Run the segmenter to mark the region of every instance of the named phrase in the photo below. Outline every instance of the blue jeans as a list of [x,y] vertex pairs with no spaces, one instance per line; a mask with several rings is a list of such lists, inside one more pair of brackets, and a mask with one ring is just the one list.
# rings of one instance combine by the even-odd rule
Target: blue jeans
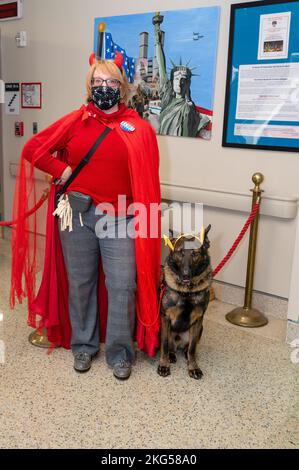
[[116,228],[116,236],[118,232],[124,233],[124,228],[133,216],[108,217],[110,236],[103,238],[103,229],[101,225],[103,214],[95,215],[96,206],[92,204],[89,210],[82,214],[83,227],[80,225],[79,214],[73,210],[73,231],[61,231],[60,220],[58,223],[64,258],[68,276],[69,288],[69,310],[72,329],[71,346],[73,353],[84,352],[95,355],[99,349],[98,281],[98,268],[101,255],[108,296],[108,309],[107,328],[105,345],[106,361],[111,366],[123,359],[132,363],[135,359],[135,351],[133,338],[135,322],[136,263],[135,262],[135,244],[133,238],[111,238],[111,230]]

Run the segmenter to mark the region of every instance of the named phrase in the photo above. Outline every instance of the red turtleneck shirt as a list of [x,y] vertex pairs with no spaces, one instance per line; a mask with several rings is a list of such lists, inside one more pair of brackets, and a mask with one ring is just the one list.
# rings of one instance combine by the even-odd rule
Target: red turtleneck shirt
[[[128,163],[128,154],[126,146],[122,139],[115,131],[112,130],[104,139],[85,167],[80,172],[68,188],[67,192],[74,190],[90,195],[95,205],[105,202],[111,203],[114,207],[115,215],[119,215],[117,204],[118,200],[118,195],[126,195],[126,208],[133,201]],[[39,169],[51,175],[55,178],[59,178],[68,165],[74,170],[81,160],[88,152],[98,137],[103,131],[105,127],[98,119],[102,117],[108,123],[110,118],[121,116],[126,108],[124,104],[120,105],[118,111],[110,114],[105,113],[96,107],[93,103],[88,103],[87,110],[91,113],[88,119],[78,121],[70,130],[51,152],[47,152],[38,159],[35,166]],[[63,162],[53,156],[53,152],[64,149],[67,160]],[[37,139],[40,146],[43,142],[41,132]]]

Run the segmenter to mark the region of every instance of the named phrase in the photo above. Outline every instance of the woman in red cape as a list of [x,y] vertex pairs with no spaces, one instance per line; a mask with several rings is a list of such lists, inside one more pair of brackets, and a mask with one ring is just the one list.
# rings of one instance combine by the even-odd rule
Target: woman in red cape
[[[90,103],[65,116],[29,140],[24,147],[19,164],[14,198],[13,219],[20,221],[12,231],[12,266],[10,300],[10,306],[14,309],[16,298],[21,304],[24,297],[28,297],[28,323],[32,328],[45,327],[49,341],[55,345],[70,349],[71,330],[68,301],[68,281],[58,228],[58,218],[53,216],[55,196],[57,185],[51,184],[48,200],[45,245],[44,249],[38,246],[40,238],[37,234],[40,222],[39,210],[26,218],[26,213],[36,204],[38,188],[35,178],[35,167],[41,157],[57,148],[74,126],[91,118]],[[136,278],[136,327],[135,331],[137,346],[152,358],[158,345],[159,318],[157,290],[159,285],[161,235],[159,206],[161,201],[159,174],[159,154],[154,130],[133,111],[120,103],[121,112],[112,117],[103,113],[96,117],[106,126],[110,127],[122,140],[126,146],[128,154],[128,162],[133,201],[141,203],[146,207],[147,237],[137,236],[135,240]],[[103,269],[100,261],[99,265],[98,304],[100,319],[100,340],[104,342],[107,317],[107,294]],[[63,150],[57,152],[55,163],[62,165],[58,175],[66,166],[66,156]],[[36,296],[36,273],[43,268],[41,285]],[[123,120],[133,126],[134,132],[124,132],[121,126]],[[150,207],[159,208],[154,217]],[[149,237],[149,227],[153,233]]]

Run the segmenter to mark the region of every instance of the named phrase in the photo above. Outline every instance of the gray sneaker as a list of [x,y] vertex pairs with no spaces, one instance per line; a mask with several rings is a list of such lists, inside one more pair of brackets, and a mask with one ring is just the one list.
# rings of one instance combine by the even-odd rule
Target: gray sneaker
[[87,372],[91,367],[92,356],[89,353],[85,352],[79,352],[74,355],[74,369],[78,372]]
[[124,360],[122,360],[113,365],[113,374],[117,379],[121,380],[125,380],[129,378],[131,374],[131,364],[128,362]]

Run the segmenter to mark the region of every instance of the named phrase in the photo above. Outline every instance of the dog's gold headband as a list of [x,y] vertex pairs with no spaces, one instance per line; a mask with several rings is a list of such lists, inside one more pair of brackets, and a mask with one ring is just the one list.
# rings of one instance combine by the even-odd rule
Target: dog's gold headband
[[173,252],[175,249],[175,247],[177,243],[181,238],[188,237],[192,237],[196,239],[200,242],[201,245],[203,245],[205,237],[205,231],[204,227],[202,227],[199,237],[193,234],[183,234],[178,237],[173,244],[168,236],[164,234],[163,236],[165,244],[165,246],[168,246]]

